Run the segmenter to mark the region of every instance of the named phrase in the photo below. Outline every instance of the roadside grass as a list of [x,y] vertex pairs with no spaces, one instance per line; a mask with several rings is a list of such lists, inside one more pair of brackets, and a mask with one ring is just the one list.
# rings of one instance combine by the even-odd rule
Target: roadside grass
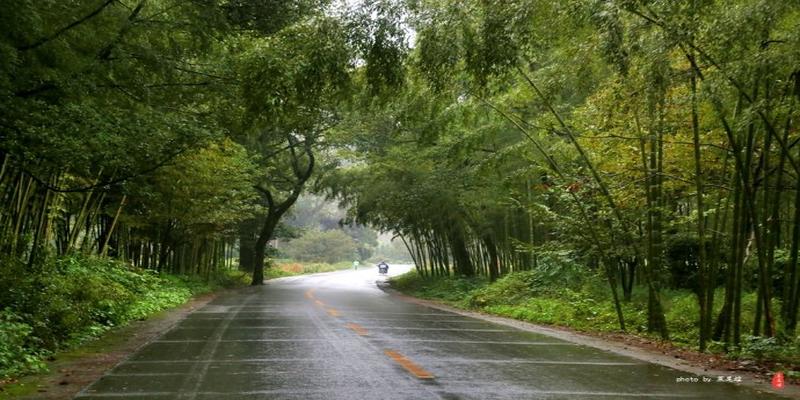
[[325,272],[330,272],[352,268],[352,262],[345,261],[332,264],[326,263],[315,263],[299,262],[287,259],[273,260],[268,268],[265,268],[265,279],[271,279],[283,277]]
[[[587,274],[569,279],[559,279],[537,271],[516,272],[505,276],[492,283],[485,278],[448,277],[422,278],[415,270],[406,274],[389,279],[392,287],[411,296],[441,301],[455,307],[472,310],[534,323],[564,327],[584,332],[620,332],[616,314],[606,283],[601,277]],[[724,355],[730,359],[750,360],[787,370],[790,377],[800,378],[800,337],[782,342],[776,339],[744,336],[740,349],[730,350]],[[688,290],[663,290],[662,298],[672,343],[680,347],[693,350],[697,350],[698,324],[698,306],[695,294]],[[658,339],[647,332],[647,293],[645,288],[635,288],[631,301],[621,303],[628,333],[651,339]],[[749,332],[752,327],[756,302],[756,293],[748,293],[742,299],[742,332]],[[724,351],[722,343],[712,342],[709,351],[722,355]],[[721,288],[715,295],[715,307],[718,311],[722,306],[723,294]]]
[[248,278],[240,272],[224,270],[206,279],[196,276],[175,276],[141,269],[107,258],[75,255],[51,260],[35,266],[40,271],[25,271],[26,265],[12,260],[3,260],[4,268],[0,270],[0,376],[0,385],[21,376],[47,372],[46,360],[52,360],[56,353],[75,349],[101,336],[113,328],[123,326],[134,320],[143,320],[156,313],[183,304],[193,297],[222,288],[246,285]]

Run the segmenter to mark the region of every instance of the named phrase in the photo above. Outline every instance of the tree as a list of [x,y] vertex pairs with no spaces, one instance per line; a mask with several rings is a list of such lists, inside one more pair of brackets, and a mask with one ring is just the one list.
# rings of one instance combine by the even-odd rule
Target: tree
[[240,124],[247,130],[240,134],[247,147],[259,154],[264,172],[260,181],[254,186],[261,194],[267,213],[254,244],[253,286],[263,284],[264,258],[268,241],[272,239],[279,221],[296,201],[314,172],[316,164],[315,148],[322,143],[324,129],[334,121],[336,105],[347,88],[349,79],[350,54],[341,25],[334,19],[318,16],[284,29],[271,37],[254,41],[239,59],[240,80],[249,83],[242,87],[243,106],[246,123]]

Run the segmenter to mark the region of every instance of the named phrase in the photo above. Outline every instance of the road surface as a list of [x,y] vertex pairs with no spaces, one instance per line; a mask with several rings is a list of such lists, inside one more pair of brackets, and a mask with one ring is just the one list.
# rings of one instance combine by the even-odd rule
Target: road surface
[[[700,377],[534,333],[404,302],[378,289],[375,281],[383,279],[374,267],[357,270],[270,280],[265,286],[246,289],[219,298],[189,316],[157,340],[145,346],[77,396],[81,399],[200,399],[204,400],[263,399],[411,399],[674,399],[765,399],[778,398],[729,383],[677,382]],[[400,273],[403,268],[393,267],[390,274]]]

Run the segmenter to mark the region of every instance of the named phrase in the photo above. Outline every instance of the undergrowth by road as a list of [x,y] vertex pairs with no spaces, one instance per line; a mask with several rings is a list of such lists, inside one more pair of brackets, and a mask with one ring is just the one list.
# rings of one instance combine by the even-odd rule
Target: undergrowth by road
[[[423,278],[414,270],[407,274],[392,278],[390,282],[393,288],[411,296],[441,301],[452,306],[539,324],[553,325],[589,333],[616,334],[620,332],[615,311],[604,280],[591,274],[551,275],[541,271],[528,271],[512,273],[492,283],[482,277],[457,277]],[[741,348],[724,351],[720,342],[714,342],[709,351],[717,357],[766,370],[783,370],[789,379],[797,381],[800,377],[800,338],[782,342],[776,339],[745,336]],[[663,299],[672,345],[689,350],[696,350],[697,324],[697,299],[689,290],[664,290]],[[635,290],[631,301],[622,303],[627,327],[627,333],[653,341],[658,340],[646,332],[647,316],[646,290]],[[752,323],[756,300],[755,292],[744,296],[742,331],[747,332]],[[715,299],[724,298],[720,292]]]
[[0,272],[0,368],[0,385],[25,375],[46,372],[48,360],[53,360],[55,354],[74,348],[100,336],[115,327],[123,326],[132,321],[143,320],[160,311],[183,304],[195,296],[221,288],[248,284],[247,276],[235,271],[223,271],[213,276],[176,276],[133,267],[128,264],[106,258],[76,255],[47,261],[33,267],[42,269],[37,274],[22,273],[27,266],[21,263],[7,262]]

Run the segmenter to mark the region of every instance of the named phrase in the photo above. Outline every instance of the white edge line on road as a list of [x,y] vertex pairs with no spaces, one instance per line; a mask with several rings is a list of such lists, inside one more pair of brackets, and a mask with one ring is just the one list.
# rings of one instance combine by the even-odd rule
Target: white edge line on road
[[[317,338],[298,338],[294,339],[222,339],[218,341],[223,343],[228,342],[329,342],[329,339]],[[208,341],[203,339],[197,339],[175,340],[165,339],[163,340],[156,340],[152,342],[157,343],[204,343]]]
[[127,364],[176,364],[183,363],[187,364],[204,363],[215,364],[213,363],[227,364],[250,363],[283,362],[313,362],[330,361],[330,358],[319,357],[321,358],[256,358],[231,360],[225,359],[199,360],[187,359],[165,360],[137,360],[125,362]]
[[513,341],[491,341],[469,340],[459,340],[437,339],[415,339],[393,338],[372,338],[369,340],[376,341],[403,342],[419,342],[442,343],[474,344],[489,344],[512,345],[550,346],[578,346],[577,344],[566,342],[561,343],[557,342],[542,342],[520,341],[517,342]]
[[[277,329],[275,330],[284,329],[297,329],[299,326],[270,326],[267,325],[263,326],[234,326],[234,328],[239,329]],[[173,330],[201,330],[205,329],[208,330],[212,330],[216,328],[216,326],[186,326],[182,325],[172,329]]]
[[460,359],[438,358],[437,357],[436,362],[453,363],[478,363],[501,364],[526,364],[549,365],[576,365],[599,366],[640,366],[647,365],[646,363],[632,362],[611,362],[601,361],[597,362],[589,361],[559,361],[537,360],[514,359],[510,360],[480,359]]
[[[640,393],[612,392],[572,391],[548,390],[516,390],[509,393],[506,389],[497,391],[485,390],[478,391],[484,394],[495,393],[512,394],[520,396],[531,395],[559,395],[582,396],[597,396],[617,398],[623,397],[648,398],[699,398],[695,395],[687,395],[671,393]],[[254,395],[277,395],[284,394],[288,395],[295,394],[301,395],[306,394],[331,394],[331,388],[326,389],[315,389],[297,390],[285,389],[231,392],[204,392],[198,391],[196,395],[207,396]],[[95,392],[93,393],[84,393],[75,399],[97,397],[139,397],[168,396],[177,394],[177,392],[147,392],[125,393],[112,393]],[[368,391],[356,391],[348,390],[348,393],[353,393],[374,394],[374,392]],[[451,394],[453,391],[436,391],[438,392]],[[468,393],[474,394],[475,390]]]
[[[526,364],[549,365],[578,365],[601,366],[639,366],[646,365],[645,363],[627,362],[603,362],[581,361],[560,361],[516,359],[508,360],[486,359],[463,359],[435,358],[434,362],[457,363],[477,363],[500,364]],[[288,362],[310,362],[317,363],[323,361],[331,361],[327,358],[261,358],[257,359],[227,360],[206,360],[202,361],[188,360],[160,360],[138,361],[131,361],[126,364],[138,364],[142,365],[159,364],[193,364],[197,363],[220,364],[254,364]],[[130,373],[118,372],[113,375],[141,375],[147,373]]]
[[377,326],[364,326],[365,329],[384,330],[408,330],[431,331],[442,331],[465,332],[514,332],[513,330],[501,329],[485,329],[453,328],[432,328],[410,327]]
[[[394,338],[370,338],[371,341],[392,342],[412,342],[435,343],[479,344],[521,345],[530,346],[578,346],[577,344],[566,342],[543,342],[521,341],[493,341],[467,340],[429,339],[416,339]],[[263,338],[258,339],[222,339],[217,342],[300,342],[329,342],[331,339],[319,338],[279,338],[275,339]],[[200,339],[188,339],[182,340],[170,339],[154,340],[153,343],[204,343],[208,340]]]

